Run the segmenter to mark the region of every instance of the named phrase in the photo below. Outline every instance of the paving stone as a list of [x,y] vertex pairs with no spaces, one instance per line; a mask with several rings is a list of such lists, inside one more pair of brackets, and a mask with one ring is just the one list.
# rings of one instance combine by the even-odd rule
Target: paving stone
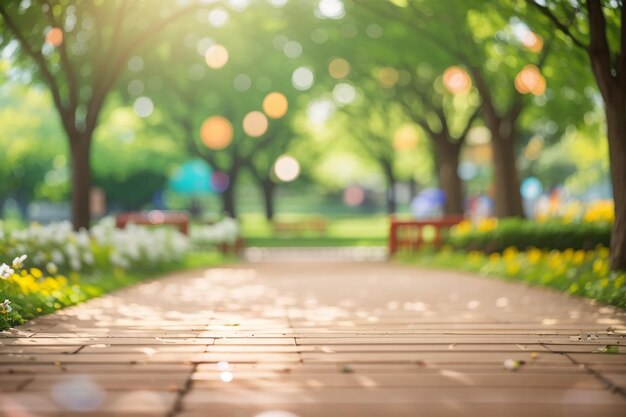
[[626,400],[621,396],[604,390],[571,388],[497,387],[464,387],[446,386],[448,387],[392,388],[367,388],[364,392],[363,388],[347,388],[341,389],[325,388],[313,389],[283,388],[275,390],[243,389],[214,390],[208,389],[192,389],[183,399],[183,409],[190,410],[206,407],[215,404],[236,404],[243,400],[249,404],[301,404],[324,403],[328,404],[343,403],[411,403],[415,404],[428,403],[488,404],[516,403],[521,398],[532,399],[533,404],[568,404],[619,405],[626,406]]
[[[450,386],[487,387],[530,387],[596,389],[605,390],[607,385],[591,374],[581,374],[576,376],[532,373],[466,373],[444,369],[434,373],[426,373],[364,374],[356,373],[344,374],[340,373],[298,374],[289,374],[273,372],[259,372],[233,371],[234,379],[229,382],[224,382],[220,377],[220,372],[197,372],[192,375],[193,388],[230,389],[239,389],[243,388],[254,389],[309,388],[361,387],[365,388],[414,387],[446,387]],[[619,381],[626,383],[626,377],[620,376]]]
[[173,409],[176,393],[172,392],[137,390],[131,390],[124,392],[103,391],[91,386],[80,391],[72,391],[66,390],[67,386],[62,386],[53,392],[21,392],[0,394],[0,409],[8,416],[16,416],[47,415],[64,416],[70,413],[89,415],[93,413],[125,415],[135,413],[147,415],[164,416]]
[[615,416],[623,414],[626,399],[615,389],[626,385],[626,354],[599,353],[606,345],[616,345],[618,353],[626,346],[626,314],[620,309],[600,305],[553,291],[462,273],[424,270],[385,263],[334,262],[259,263],[187,272],[140,284],[32,321],[17,329],[0,333],[0,416],[84,416],[69,400],[101,398],[89,416],[254,417],[265,410],[282,409],[301,417],[434,416]]
[[275,403],[270,405],[252,404],[213,404],[205,410],[184,411],[176,417],[207,417],[209,409],[211,415],[223,417],[254,417],[264,412],[277,411],[289,412],[299,417],[326,417],[330,416],[353,417],[414,417],[418,416],[441,417],[472,417],[477,416],[538,417],[617,417],[623,412],[622,406],[610,405],[578,405],[574,406],[561,404],[550,405],[517,403],[505,404],[472,404],[449,402],[438,404],[392,404],[386,403],[370,404],[349,403],[327,404],[307,404],[303,405]]

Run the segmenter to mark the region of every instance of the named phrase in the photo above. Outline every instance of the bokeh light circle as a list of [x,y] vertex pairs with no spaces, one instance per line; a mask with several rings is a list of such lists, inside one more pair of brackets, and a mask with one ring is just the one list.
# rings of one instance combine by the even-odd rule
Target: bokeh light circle
[[472,82],[470,77],[465,70],[457,66],[451,66],[444,71],[443,75],[443,79],[444,87],[451,93],[456,95],[459,94],[468,94],[472,87]]
[[338,19],[342,18],[345,14],[345,7],[343,1],[339,0],[320,0],[318,5],[317,16],[330,19]]
[[536,96],[541,95],[545,92],[547,86],[545,78],[541,73],[538,67],[532,64],[528,64],[517,75],[515,79],[515,89],[522,94],[532,94]]
[[419,136],[417,131],[414,126],[408,124],[399,127],[394,131],[393,136],[393,146],[395,150],[400,151],[405,151],[414,149],[417,145],[419,140]]
[[287,155],[283,155],[276,160],[274,167],[274,172],[277,178],[281,181],[285,182],[289,182],[295,180],[299,176],[300,172],[300,165],[298,161],[294,158]]
[[218,193],[222,193],[228,189],[230,182],[229,176],[223,172],[217,171],[212,174],[210,181],[210,188],[214,191]]
[[293,72],[292,77],[292,85],[298,90],[303,91],[307,90],[311,88],[314,82],[314,74],[311,68],[305,67],[299,67]]
[[137,98],[134,103],[133,108],[138,117],[144,118],[148,117],[152,114],[154,110],[154,106],[152,100],[147,97],[143,96]]
[[534,177],[526,177],[522,182],[520,186],[520,193],[525,199],[532,200],[536,199],[541,196],[543,191],[543,187],[541,182],[538,178]]
[[328,66],[328,71],[331,77],[338,79],[345,78],[350,74],[351,67],[348,61],[342,58],[335,58],[331,60]]
[[56,47],[61,45],[64,39],[64,35],[62,29],[57,27],[53,27],[46,33],[45,38],[45,42],[48,44]]
[[360,206],[364,202],[365,198],[365,193],[362,187],[357,185],[353,185],[348,187],[344,190],[343,196],[343,200],[346,205],[352,207]]
[[342,105],[352,104],[357,98],[357,93],[355,88],[351,84],[347,83],[339,83],[334,87],[333,92],[333,96],[336,102]]
[[226,148],[231,142],[233,138],[233,127],[229,120],[222,116],[212,116],[205,120],[200,129],[200,137],[204,145],[211,149],[218,150]]
[[262,113],[258,111],[252,111],[245,116],[243,120],[243,129],[246,134],[252,137],[258,137],[263,135],[267,131],[268,127],[268,120],[266,116]]
[[378,80],[382,87],[386,88],[390,88],[394,87],[399,80],[399,74],[398,70],[392,67],[384,67],[379,70],[378,75]]
[[210,46],[207,50],[205,54],[205,62],[210,68],[217,69],[224,67],[228,61],[229,57],[228,51],[225,47],[221,45],[216,44]]
[[521,41],[525,48],[535,53],[539,52],[543,49],[544,45],[543,39],[538,35],[533,32],[529,31],[522,36]]
[[272,92],[265,97],[262,104],[263,110],[267,116],[271,118],[276,119],[283,117],[287,113],[288,107],[288,101],[284,94],[277,92]]

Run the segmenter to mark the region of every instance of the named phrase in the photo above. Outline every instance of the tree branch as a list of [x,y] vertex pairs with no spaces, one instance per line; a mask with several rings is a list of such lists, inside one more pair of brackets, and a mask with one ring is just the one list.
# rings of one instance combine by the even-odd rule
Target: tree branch
[[[75,119],[75,112],[78,105],[78,91],[76,75],[73,67],[69,59],[66,45],[67,41],[65,38],[58,47],[61,59],[61,65],[64,71],[68,86],[69,106],[72,111],[72,119]],[[48,0],[43,0],[42,3],[46,15],[48,20],[52,26],[61,28],[61,26],[54,16],[51,4]]]
[[470,116],[467,122],[465,127],[461,133],[456,139],[458,143],[464,143],[468,134],[469,131],[472,127],[474,122],[478,117],[481,111],[481,107],[477,106],[473,113]]
[[86,125],[86,131],[91,132],[95,127],[99,113],[107,93],[111,89],[118,77],[124,64],[135,50],[152,36],[173,21],[196,9],[197,5],[194,4],[179,10],[166,17],[154,23],[135,37],[117,57],[114,61],[108,74],[104,74],[104,80],[94,92],[88,106]]
[[587,50],[587,46],[574,35],[570,30],[567,24],[559,20],[559,19],[549,8],[538,3],[534,0],[525,0],[529,3],[536,8],[545,16],[554,23],[558,30],[559,30],[572,40],[573,43],[580,48]]
[[0,4],[0,14],[3,18],[8,28],[12,32],[27,55],[31,57],[35,62],[43,79],[48,85],[52,94],[54,103],[60,115],[71,142],[73,136],[68,134],[76,128],[68,118],[68,111],[63,104],[57,82],[53,75],[47,67],[45,59],[41,53],[33,49],[24,35],[3,6],[4,5]]

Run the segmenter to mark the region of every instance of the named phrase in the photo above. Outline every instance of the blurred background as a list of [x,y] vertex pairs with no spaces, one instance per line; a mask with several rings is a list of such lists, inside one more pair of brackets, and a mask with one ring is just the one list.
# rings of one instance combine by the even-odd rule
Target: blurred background
[[[49,1],[23,0],[2,4],[0,30],[0,213],[6,228],[70,219],[77,228],[112,213],[141,210],[188,210],[197,223],[212,223],[226,216],[237,217],[250,244],[370,244],[385,243],[389,213],[412,218],[460,215],[476,220],[493,216],[614,221],[604,103],[585,53],[567,34],[559,32],[543,10],[524,1],[358,0],[97,1]],[[576,9],[548,2],[550,14],[575,25],[585,19]]]

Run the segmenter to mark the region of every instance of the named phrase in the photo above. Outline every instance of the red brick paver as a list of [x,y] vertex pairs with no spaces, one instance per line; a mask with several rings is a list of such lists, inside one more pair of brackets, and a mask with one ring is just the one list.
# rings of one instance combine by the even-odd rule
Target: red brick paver
[[306,262],[267,262],[178,274],[140,285],[43,317],[0,336],[0,416],[141,416],[219,417],[437,416],[617,416],[626,415],[626,328],[624,311],[547,290],[459,273],[423,270],[384,263],[318,262],[310,259]]

